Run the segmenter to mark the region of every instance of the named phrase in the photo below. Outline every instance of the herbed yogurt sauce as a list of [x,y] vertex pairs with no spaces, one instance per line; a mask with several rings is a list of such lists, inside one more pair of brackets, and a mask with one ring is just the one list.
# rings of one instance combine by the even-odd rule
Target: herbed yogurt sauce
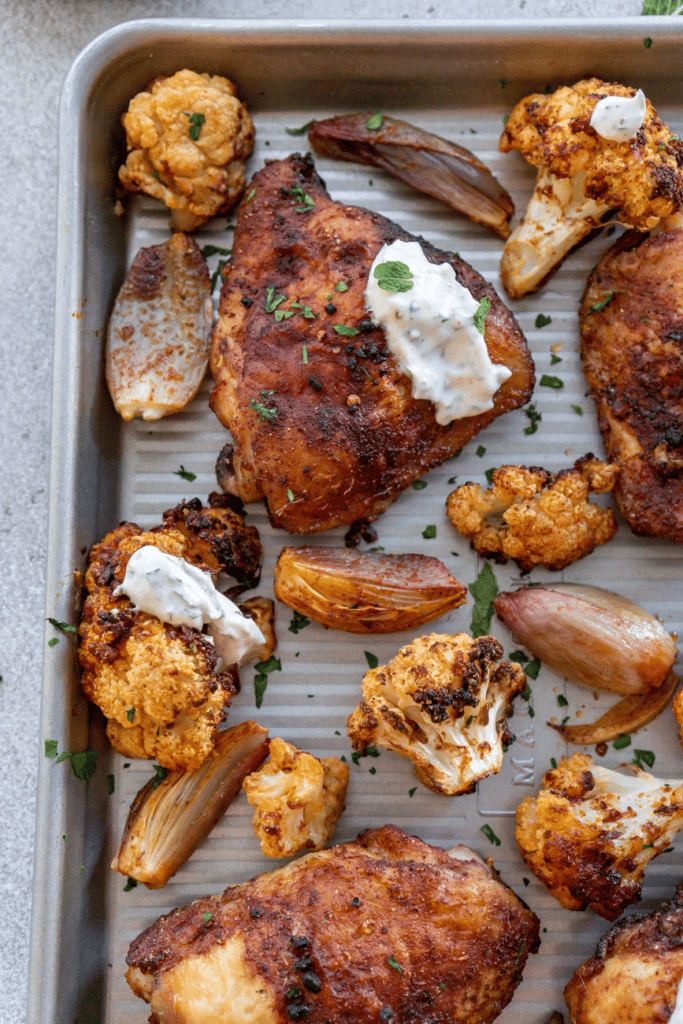
[[614,96],[606,96],[597,103],[591,116],[590,124],[601,137],[609,141],[621,142],[634,138],[644,121],[646,113],[646,100],[643,91],[639,89],[634,97]]
[[[383,327],[388,347],[396,357],[402,370],[410,375],[413,398],[430,400],[434,405],[436,422],[445,426],[454,420],[482,413],[493,408],[493,397],[499,388],[512,374],[508,367],[491,363],[483,336],[475,326],[473,317],[480,304],[456,279],[454,269],[447,263],[436,265],[428,261],[419,243],[397,240],[381,249],[372,265],[364,297],[373,321]],[[389,261],[398,261],[407,265],[413,276],[413,287],[408,291],[394,292],[381,289],[374,272],[377,267]]]
[[266,642],[262,632],[253,620],[243,614],[236,605],[217,590],[210,575],[183,559],[168,554],[151,545],[145,545],[136,550],[128,561],[123,582],[114,590],[114,596],[126,595],[133,604],[135,611],[142,611],[172,625],[183,625],[200,630],[206,623],[222,664],[218,668],[241,663]]

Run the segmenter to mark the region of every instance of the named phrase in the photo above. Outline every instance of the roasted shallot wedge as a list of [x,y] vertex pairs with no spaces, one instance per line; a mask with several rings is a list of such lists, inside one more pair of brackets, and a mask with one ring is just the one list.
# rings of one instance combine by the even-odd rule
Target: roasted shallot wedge
[[164,780],[152,779],[140,790],[130,808],[120,848],[110,867],[144,884],[150,889],[162,888],[207,836],[238,794],[246,776],[260,767],[268,755],[269,743],[267,731],[252,720],[218,733],[213,754],[196,771],[171,771]]
[[283,548],[276,564],[274,578],[274,593],[279,600],[301,614],[325,626],[357,634],[389,633],[421,626],[465,603],[467,591],[437,558],[416,554],[374,554],[324,547],[303,546]]
[[117,412],[127,421],[137,417],[152,421],[182,410],[196,394],[207,369],[212,321],[210,278],[205,261],[195,242],[183,233],[177,233],[164,244],[140,249],[116,299],[109,323],[106,348],[106,381]]
[[571,584],[558,584],[551,586],[529,587],[499,594],[494,601],[495,612],[522,644],[543,662],[565,677],[595,689],[615,692],[624,695],[643,694],[666,683],[676,657],[676,646],[662,624],[642,607],[613,592],[590,586]]
[[632,694],[625,697],[614,705],[595,722],[578,725],[561,725],[554,723],[548,723],[560,733],[565,741],[583,745],[590,745],[608,742],[622,735],[630,734],[647,724],[660,714],[669,702],[679,683],[677,675],[672,671],[661,686],[647,691],[641,694]]
[[312,123],[308,133],[309,141],[315,152],[324,157],[370,165],[391,174],[420,191],[444,202],[476,223],[483,224],[504,239],[510,235],[509,223],[514,212],[513,200],[487,167],[468,150],[411,124],[383,115],[378,128],[369,127],[380,117],[371,118],[368,114],[348,114]]

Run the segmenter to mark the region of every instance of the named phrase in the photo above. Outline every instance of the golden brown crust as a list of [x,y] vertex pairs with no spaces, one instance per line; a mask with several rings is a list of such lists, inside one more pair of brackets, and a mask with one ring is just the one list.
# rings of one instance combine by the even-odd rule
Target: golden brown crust
[[[596,402],[599,422],[608,459],[621,467],[614,493],[621,512],[634,534],[683,540],[683,231],[669,231],[652,237],[626,236],[603,257],[589,278],[581,303],[581,348],[584,371]],[[594,308],[607,300],[603,309]]]
[[[384,333],[370,322],[363,298],[369,269],[383,243],[413,237],[380,215],[331,201],[309,158],[297,155],[269,164],[255,176],[239,211],[232,256],[221,295],[218,322],[214,330],[211,364],[216,383],[211,400],[212,408],[234,436],[232,466],[222,465],[222,483],[247,501],[265,498],[273,524],[293,532],[311,533],[379,515],[417,476],[451,456],[494,418],[527,402],[534,383],[533,365],[520,329],[491,286],[466,263],[419,240],[431,262],[450,262],[458,279],[477,299],[487,296],[493,305],[486,319],[486,341],[493,362],[507,364],[513,372],[496,394],[492,411],[439,427],[430,402],[412,399],[409,382],[387,351]],[[299,313],[276,323],[275,312],[264,311],[269,287],[273,297],[287,296],[279,311],[295,299],[315,315],[309,318]],[[292,187],[304,190],[315,206],[307,211],[291,194]],[[345,325],[361,332],[352,338],[338,335],[334,325]],[[256,402],[270,411],[259,413]]]
[[209,954],[215,945],[240,934],[245,942],[245,963],[274,1001],[277,1021],[284,1023],[304,1017],[309,1024],[393,1021],[399,1024],[428,1019],[438,1024],[486,1024],[494,1019],[509,1001],[520,979],[528,954],[538,948],[539,921],[510,890],[494,879],[480,860],[459,861],[392,826],[363,832],[355,841],[305,857],[287,867],[226,890],[220,897],[207,897],[162,918],[132,943],[127,960],[138,994],[153,993],[154,986],[163,986],[164,975],[185,957]]

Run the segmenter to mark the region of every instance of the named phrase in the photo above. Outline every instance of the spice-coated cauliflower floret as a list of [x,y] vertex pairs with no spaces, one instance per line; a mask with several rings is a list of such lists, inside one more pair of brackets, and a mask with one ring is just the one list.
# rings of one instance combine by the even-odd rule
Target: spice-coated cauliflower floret
[[348,766],[335,757],[319,759],[277,737],[270,742],[270,757],[264,767],[246,777],[243,784],[249,803],[256,808],[253,819],[253,825],[264,855],[270,857],[292,856],[302,850],[319,850],[324,848],[331,838],[337,821],[343,810],[349,778]]
[[243,191],[245,182],[245,162],[253,150],[255,128],[246,107],[237,99],[235,86],[226,78],[182,70],[170,77],[159,77],[145,90],[134,97],[122,118],[129,153],[125,164],[119,170],[120,182],[131,192],[143,191],[163,201],[171,209],[171,226],[174,231],[192,231],[214,216],[226,211],[234,205]]
[[469,483],[455,489],[447,498],[447,515],[459,533],[470,540],[473,548],[481,555],[502,563],[512,557],[525,574],[540,563],[550,570],[559,570],[592,552],[595,547],[609,541],[617,531],[615,513],[588,502],[589,492],[601,493],[612,490],[619,469],[588,455],[576,462],[574,467],[555,475],[537,467],[503,466],[492,473],[492,489],[483,491],[479,484]]
[[526,864],[566,909],[574,910],[591,909],[608,920],[615,920],[627,906],[640,900],[641,885],[647,863],[666,849],[683,825],[683,781],[661,780],[633,765],[630,776],[596,765],[588,755],[576,753],[546,773],[538,796],[525,799],[517,809],[516,841]]
[[87,594],[81,618],[79,655],[84,692],[108,717],[107,734],[116,751],[130,757],[154,758],[166,769],[196,769],[212,752],[219,724],[226,718],[225,707],[239,688],[239,674],[235,666],[217,673],[218,655],[210,638],[192,627],[172,625],[135,609],[126,595],[114,596],[114,591],[124,578],[127,564],[133,552],[148,545],[217,574],[222,570],[243,581],[258,577],[260,546],[256,529],[245,525],[242,516],[224,506],[222,496],[214,496],[212,507],[202,507],[198,498],[164,513],[164,526],[145,532],[132,523],[123,523],[92,548],[85,580]]
[[519,101],[508,118],[499,145],[501,151],[519,150],[525,159],[539,170],[533,195],[523,219],[506,243],[501,264],[501,275],[508,294],[515,299],[538,288],[574,246],[600,224],[611,209],[620,222],[646,232],[683,205],[683,143],[662,123],[652,105],[646,100],[644,121],[634,138],[614,142],[601,137],[589,122],[596,104],[606,96],[634,97],[636,90],[590,77],[550,94],[533,94]]
[[526,687],[526,678],[520,666],[502,660],[503,648],[495,638],[487,635],[474,640],[466,634],[431,634],[415,640],[403,647],[387,665],[372,669],[364,676],[362,688],[363,698],[348,720],[347,731],[354,749],[364,752],[372,745],[380,745],[412,760],[418,780],[435,792],[454,795],[471,791],[477,781],[500,771],[504,744],[513,738],[507,731],[507,718],[512,710],[512,699]]

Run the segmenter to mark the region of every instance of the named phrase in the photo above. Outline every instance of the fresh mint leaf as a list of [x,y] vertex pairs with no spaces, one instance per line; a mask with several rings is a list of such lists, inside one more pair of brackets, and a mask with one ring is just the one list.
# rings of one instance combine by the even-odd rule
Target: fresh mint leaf
[[634,757],[632,763],[643,769],[643,763],[650,768],[654,767],[655,759],[655,755],[653,751],[649,750],[633,749]]
[[257,673],[254,678],[255,704],[257,708],[261,707],[264,695],[267,687],[268,681],[267,675],[261,673]]
[[488,634],[493,614],[493,601],[498,593],[498,585],[490,564],[486,561],[476,581],[469,585],[469,589],[475,601],[472,614],[471,629],[474,638]]
[[559,707],[567,707],[569,702],[565,696],[560,693],[557,697],[557,703]]
[[485,471],[485,475],[489,485],[492,485],[493,481],[493,475],[496,471],[496,467],[491,467]]
[[478,331],[483,335],[485,328],[485,318],[491,307],[491,302],[487,297],[483,297],[480,301],[478,309],[474,312],[473,316],[474,324]]
[[413,274],[409,267],[404,263],[400,261],[389,261],[379,264],[374,270],[373,275],[376,279],[380,288],[390,292],[406,292],[412,289],[414,284]]
[[476,452],[477,456],[481,458],[486,452],[486,448],[481,445],[477,447]]
[[137,880],[131,877],[128,877],[125,885],[123,889],[124,893],[130,891],[135,888],[138,884]]
[[135,707],[131,707],[126,713],[127,720],[131,723],[133,723],[135,715],[135,711],[136,711]]
[[55,646],[60,642],[58,637],[51,637],[47,642],[47,646],[51,648]]
[[97,767],[98,757],[98,752],[90,750],[69,754],[72,771],[76,778],[82,781],[89,781],[95,773]]
[[222,274],[227,262],[227,258],[219,261],[218,265],[213,273],[211,277],[210,286],[210,290],[212,294],[217,283]]
[[528,655],[524,652],[520,650],[515,650],[508,655],[508,660],[519,664],[523,664],[528,663],[529,659]]

